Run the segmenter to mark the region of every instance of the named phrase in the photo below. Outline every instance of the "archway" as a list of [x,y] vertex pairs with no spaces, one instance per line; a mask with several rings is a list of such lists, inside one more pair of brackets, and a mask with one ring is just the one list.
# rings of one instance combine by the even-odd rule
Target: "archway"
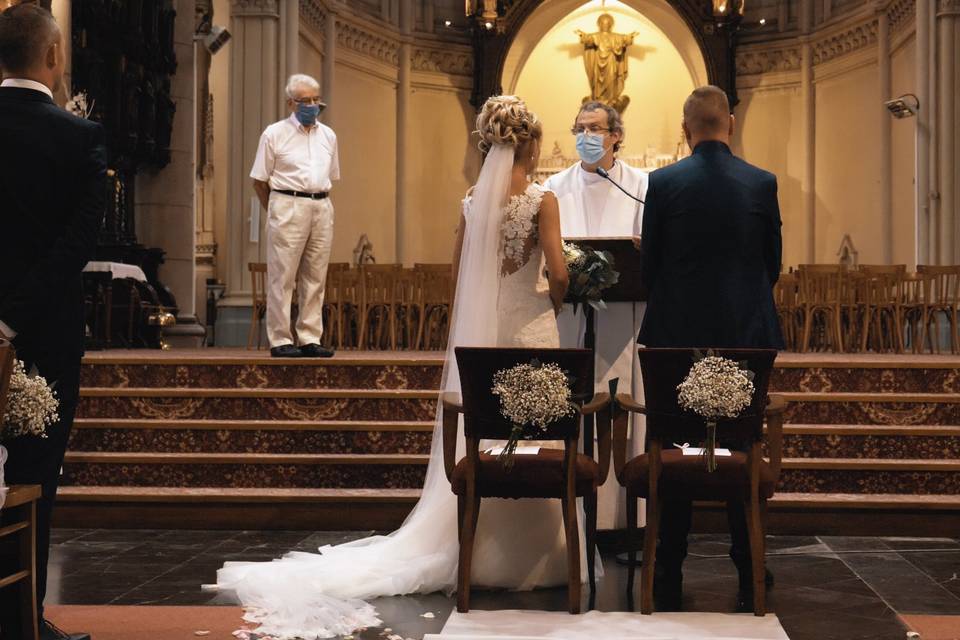
[[682,18],[665,0],[553,0],[541,4],[530,14],[517,31],[505,56],[501,84],[504,92],[521,95],[544,122],[544,172],[553,169],[551,159],[556,159],[557,168],[574,157],[574,139],[568,132],[574,116],[589,87],[583,64],[583,50],[575,34],[575,30],[596,31],[598,17],[605,13],[613,17],[615,32],[638,34],[628,49],[629,72],[624,92],[632,100],[623,115],[627,132],[626,145],[620,155],[633,164],[651,169],[675,159],[681,141],[679,125],[683,100],[694,87],[708,82],[707,68],[698,43]]

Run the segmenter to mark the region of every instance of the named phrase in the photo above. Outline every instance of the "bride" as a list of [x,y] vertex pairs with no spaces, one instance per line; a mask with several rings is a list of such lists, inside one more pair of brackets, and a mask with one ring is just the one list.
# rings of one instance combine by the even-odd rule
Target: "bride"
[[[460,392],[454,353],[455,346],[559,347],[557,317],[569,282],[563,255],[556,196],[529,180],[539,156],[542,127],[536,115],[516,96],[499,96],[488,99],[476,121],[485,158],[479,179],[463,203],[454,259],[455,289],[451,327],[442,380],[443,392]],[[217,575],[217,590],[233,592],[246,609],[246,620],[261,623],[256,632],[281,640],[326,638],[381,624],[375,609],[363,600],[385,596],[455,590],[457,570],[457,502],[443,471],[440,416],[438,411],[428,469],[420,500],[398,531],[321,549],[319,554],[295,552],[269,563],[227,562]],[[480,512],[474,552],[472,584],[521,590],[566,584],[566,560],[560,504],[554,501],[486,499]],[[458,458],[463,455],[463,437],[458,444]]]

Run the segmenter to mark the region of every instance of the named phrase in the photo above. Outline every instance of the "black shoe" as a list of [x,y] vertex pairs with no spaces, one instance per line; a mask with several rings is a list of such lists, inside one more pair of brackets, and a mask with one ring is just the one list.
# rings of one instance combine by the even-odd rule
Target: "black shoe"
[[682,573],[676,571],[657,575],[655,571],[653,594],[655,610],[659,612],[682,611]]
[[300,349],[291,344],[287,344],[271,348],[270,351],[272,357],[300,357],[303,355]]
[[[753,588],[752,579],[752,571],[748,569],[743,571],[738,571],[739,577],[739,592],[752,593]],[[769,569],[765,567],[765,575],[764,582],[765,586],[768,590],[773,586],[775,581],[773,575]]]
[[328,358],[334,356],[334,350],[317,344],[308,344],[300,347],[301,356],[305,357],[316,358]]
[[79,633],[71,634],[60,629],[44,618],[40,623],[39,636],[39,640],[91,640],[90,634],[86,633]]

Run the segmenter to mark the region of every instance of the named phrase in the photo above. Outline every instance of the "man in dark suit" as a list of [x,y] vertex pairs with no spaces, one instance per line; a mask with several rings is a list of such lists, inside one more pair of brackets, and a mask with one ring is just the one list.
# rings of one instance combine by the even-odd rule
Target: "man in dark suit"
[[[732,155],[728,144],[735,126],[726,94],[716,86],[697,88],[684,103],[683,130],[693,155],[650,174],[641,237],[643,279],[648,290],[648,303],[638,341],[647,347],[784,348],[772,293],[781,269],[781,225],[775,176]],[[664,501],[657,558],[655,594],[663,609],[679,609],[682,587],[682,562],[686,555],[691,513],[690,500]],[[748,539],[743,504],[732,500],[727,508],[732,540],[730,555],[739,570],[741,600],[748,600],[752,583]]]
[[[10,455],[4,470],[9,484],[41,484],[43,496],[38,506],[37,547],[37,585],[42,640],[90,637],[63,633],[44,619],[42,605],[45,595],[52,509],[79,393],[80,360],[83,352],[84,322],[81,271],[93,255],[105,201],[106,154],[102,126],[67,113],[55,104],[51,96],[61,88],[64,70],[64,39],[51,13],[34,4],[20,4],[0,13],[0,67],[5,78],[0,86],[0,227],[3,239],[0,249],[0,335],[11,339],[28,370],[34,366],[53,385],[60,401],[58,422],[48,427],[48,438],[24,436],[5,443]],[[7,637],[16,637],[16,599],[4,596],[0,608],[0,625]]]

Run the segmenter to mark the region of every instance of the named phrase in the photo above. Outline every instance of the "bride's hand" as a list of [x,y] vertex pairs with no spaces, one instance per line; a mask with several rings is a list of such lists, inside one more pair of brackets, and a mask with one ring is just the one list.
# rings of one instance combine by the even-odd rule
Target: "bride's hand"
[[551,300],[554,309],[555,317],[559,316],[563,309],[563,301],[562,297],[559,301],[551,294]]

